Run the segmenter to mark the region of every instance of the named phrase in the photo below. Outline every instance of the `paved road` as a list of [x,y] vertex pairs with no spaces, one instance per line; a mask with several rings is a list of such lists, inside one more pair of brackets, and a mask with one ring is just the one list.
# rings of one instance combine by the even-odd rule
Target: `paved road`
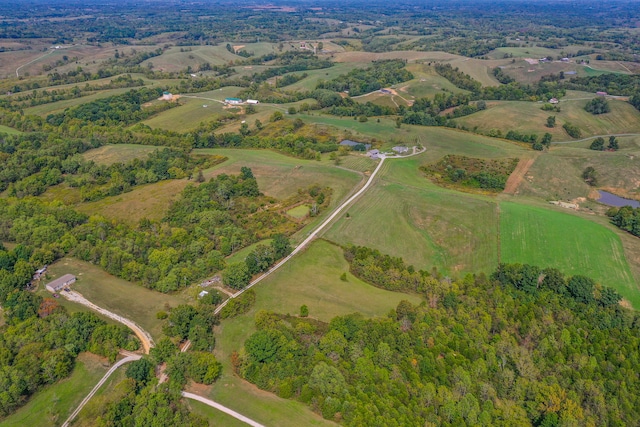
[[70,423],[78,414],[83,408],[99,389],[116,370],[121,366],[128,363],[138,360],[143,356],[140,355],[130,355],[114,364],[94,387],[62,425],[62,427],[68,427]]
[[233,417],[253,427],[265,427],[265,426],[242,415],[218,403],[211,400],[195,394],[186,392],[182,392],[182,396],[186,398],[198,401],[212,407]]
[[93,310],[121,323],[130,328],[141,341],[145,354],[148,354],[150,349],[155,346],[153,339],[150,334],[134,322],[122,316],[116,314],[94,304],[85,298],[79,293],[76,291],[71,291],[69,292],[63,291],[59,293],[69,300],[86,306]]

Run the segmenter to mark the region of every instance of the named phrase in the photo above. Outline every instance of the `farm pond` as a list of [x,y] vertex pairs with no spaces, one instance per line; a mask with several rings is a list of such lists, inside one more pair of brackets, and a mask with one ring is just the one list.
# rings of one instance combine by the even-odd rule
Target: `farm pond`
[[600,197],[598,200],[598,202],[611,206],[618,207],[626,206],[630,206],[634,208],[640,208],[640,202],[636,200],[629,199],[623,198],[608,192],[604,191],[598,190]]

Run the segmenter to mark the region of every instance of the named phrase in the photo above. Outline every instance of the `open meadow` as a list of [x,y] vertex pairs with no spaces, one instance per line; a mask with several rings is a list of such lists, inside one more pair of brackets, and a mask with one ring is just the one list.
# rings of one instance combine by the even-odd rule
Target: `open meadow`
[[133,159],[144,159],[151,153],[159,149],[159,147],[134,144],[120,144],[116,145],[106,145],[83,153],[83,156],[86,160],[93,161],[98,164],[109,165],[116,163],[125,163]]
[[[241,349],[243,343],[255,330],[253,318],[257,311],[266,310],[297,315],[302,304],[306,304],[309,309],[309,316],[325,322],[336,316],[359,312],[368,317],[385,315],[404,298],[416,304],[421,300],[418,296],[382,290],[365,283],[348,273],[348,265],[340,248],[324,240],[317,240],[303,252],[294,258],[290,262],[254,288],[257,296],[255,306],[246,314],[224,321],[218,328],[215,354],[224,366],[222,377],[212,386],[209,396],[217,402],[239,411],[253,419],[268,426],[336,426],[332,422],[324,420],[300,402],[282,399],[270,393],[264,392],[233,374],[230,362],[230,354]],[[347,281],[340,280],[340,275],[347,272]]]
[[80,402],[107,371],[108,365],[106,359],[89,353],[81,353],[70,376],[52,385],[45,387],[30,398],[27,404],[8,417],[0,420],[0,427],[47,427],[61,425]]
[[106,272],[98,266],[73,258],[63,258],[50,266],[48,272],[51,279],[67,274],[74,274],[78,279],[71,287],[79,292],[90,301],[101,307],[130,319],[137,323],[151,334],[156,340],[161,335],[163,321],[156,318],[156,312],[161,311],[166,311],[168,306],[173,307],[187,302],[187,298],[183,293],[165,294],[147,289],[140,285],[129,282],[111,275]]
[[[566,141],[572,139],[561,126],[568,121],[577,126],[581,131],[583,137],[616,133],[633,133],[640,132],[640,112],[626,102],[612,99],[608,101],[611,108],[611,112],[599,115],[595,115],[583,110],[588,101],[596,95],[582,92],[569,92],[566,100],[562,99],[558,105],[560,112],[541,110],[543,103],[537,103],[521,101],[487,101],[487,109],[468,116],[455,119],[457,124],[482,132],[487,132],[493,129],[499,130],[504,134],[511,130],[529,134],[534,133],[540,136],[547,132],[552,135],[552,141]],[[546,121],[549,116],[556,116],[556,124],[554,128],[546,128]]]
[[588,275],[598,282],[615,289],[636,308],[640,308],[640,295],[638,286],[627,262],[622,244],[619,237],[612,229],[581,217],[560,211],[556,208],[545,209],[516,203],[502,202],[500,208],[501,261],[507,263],[527,263],[544,267],[556,267],[568,275]]

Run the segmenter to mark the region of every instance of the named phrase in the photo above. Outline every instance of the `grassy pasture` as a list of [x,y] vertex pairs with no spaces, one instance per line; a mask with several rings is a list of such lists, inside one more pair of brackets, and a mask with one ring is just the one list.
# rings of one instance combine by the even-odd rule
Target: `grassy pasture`
[[349,51],[345,52],[340,52],[333,55],[335,62],[361,62],[368,63],[375,60],[396,59],[404,59],[411,62],[414,62],[418,60],[427,61],[449,61],[459,58],[463,58],[458,55],[437,51],[428,52],[408,51],[400,51],[376,53],[372,52],[354,51]]
[[313,413],[303,403],[283,399],[258,389],[253,385],[241,380],[233,374],[230,364],[230,353],[239,350],[244,342],[255,330],[253,318],[257,311],[263,309],[286,313],[297,314],[301,305],[306,304],[309,308],[311,317],[326,321],[338,315],[360,312],[367,316],[383,316],[404,298],[418,304],[420,299],[416,296],[382,290],[368,285],[348,273],[346,282],[339,280],[341,274],[348,271],[348,266],[339,247],[322,240],[318,240],[278,271],[255,288],[257,295],[256,306],[248,313],[233,319],[226,320],[218,328],[216,356],[224,365],[222,377],[213,385],[210,395],[214,400],[239,411],[253,419],[266,425],[289,427],[304,426],[336,426],[333,422],[328,421]]
[[3,133],[11,135],[18,135],[24,133],[18,130],[7,126],[1,125],[0,126],[0,134]]
[[350,155],[340,158],[340,166],[344,168],[356,171],[363,172],[372,172],[375,168],[378,162],[365,156]]
[[398,85],[398,90],[400,94],[406,93],[415,98],[430,97],[436,94],[445,91],[456,93],[465,93],[466,91],[459,88],[454,85],[446,79],[436,73],[434,68],[424,64],[408,64],[406,69],[414,74],[415,79],[409,81]]
[[519,262],[557,268],[569,275],[578,274],[586,275],[605,285],[615,288],[636,308],[640,308],[640,293],[624,254],[624,250],[618,235],[609,228],[592,221],[551,208],[547,209],[515,203],[504,202],[500,204],[501,250],[502,262]]
[[[179,99],[180,106],[162,112],[142,122],[150,127],[179,132],[185,132],[194,129],[202,122],[213,120],[227,113],[228,110],[224,108],[223,102],[225,98],[235,96],[240,89],[236,87],[227,87],[217,90],[191,94],[187,94]],[[203,105],[207,105],[206,109]]]
[[63,258],[49,267],[48,276],[55,278],[68,273],[74,274],[79,279],[71,287],[78,291],[89,300],[97,305],[135,321],[157,339],[161,335],[162,321],[156,318],[156,312],[165,310],[165,304],[169,304],[172,308],[187,301],[182,294],[174,294],[170,295],[156,292],[108,274],[98,266],[72,258]]
[[96,162],[98,164],[110,165],[119,162],[124,163],[135,158],[143,159],[159,148],[154,146],[150,146],[133,144],[121,144],[117,145],[106,145],[83,153],[83,157],[87,160]]
[[102,90],[83,97],[59,101],[27,108],[24,109],[25,114],[29,115],[30,114],[46,117],[47,115],[62,112],[64,109],[74,107],[86,103],[116,95],[123,94],[133,89],[131,88],[120,88],[116,89],[112,89]]
[[[564,141],[571,140],[562,126],[565,122],[570,122],[581,129],[583,137],[594,135],[604,135],[614,133],[631,133],[640,132],[640,112],[628,103],[623,101],[613,99],[608,101],[612,112],[599,115],[594,115],[584,110],[584,107],[593,94],[585,94],[579,98],[572,100],[562,100],[559,104],[561,112],[545,111],[541,109],[542,104],[523,101],[489,101],[487,109],[468,116],[456,119],[456,122],[470,129],[476,128],[480,131],[487,132],[492,129],[499,129],[505,134],[510,130],[541,135],[547,132],[553,135],[553,141]],[[548,116],[556,116],[556,126],[548,129],[545,125]]]
[[99,380],[107,370],[104,359],[89,353],[80,353],[71,375],[67,378],[40,390],[22,407],[10,416],[0,420],[0,427],[21,427],[25,426],[36,427],[47,427],[61,424]]
[[297,219],[301,219],[305,218],[309,215],[310,209],[308,205],[300,205],[296,207],[287,211],[286,214],[292,217]]
[[188,66],[197,69],[200,64],[208,62],[212,65],[223,65],[235,60],[243,58],[230,52],[226,48],[226,43],[216,46],[187,46],[183,47],[173,46],[166,50],[162,55],[148,59],[140,64],[147,67],[149,63],[153,64],[153,68],[160,71],[175,72],[183,70]]
[[[459,274],[466,272],[491,271],[497,263],[497,221],[495,203],[491,200],[440,189],[427,182],[423,188],[387,182],[384,177],[369,192],[348,209],[350,217],[341,217],[326,234],[327,238],[342,244],[354,244],[372,247],[394,256],[400,256],[408,263],[420,269],[429,269],[434,266],[448,274]],[[426,178],[416,177],[426,182]]]
[[364,68],[370,64],[366,64],[351,62],[345,62],[336,64],[330,68],[314,70],[310,70],[302,72],[296,72],[292,74],[298,74],[307,73],[308,75],[306,78],[286,87],[287,90],[314,90],[319,82],[323,80],[331,80],[356,68]]
[[458,57],[448,62],[455,68],[459,68],[460,71],[469,75],[474,79],[480,82],[484,86],[497,86],[500,84],[495,78],[492,73],[493,68],[506,64],[506,60],[484,60],[473,58]]
[[247,424],[235,418],[207,405],[197,401],[189,399],[183,399],[187,404],[190,410],[190,412],[206,418],[210,424],[214,426],[237,427],[246,427]]

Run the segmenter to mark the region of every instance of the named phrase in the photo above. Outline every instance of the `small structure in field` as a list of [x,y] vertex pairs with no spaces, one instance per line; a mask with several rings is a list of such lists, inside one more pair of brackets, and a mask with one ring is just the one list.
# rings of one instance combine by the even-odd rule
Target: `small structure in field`
[[42,276],[46,273],[48,267],[46,264],[43,268],[36,270],[36,271],[33,276],[33,279],[31,280],[40,280]]
[[596,92],[596,95],[601,96],[607,96],[608,94],[607,92],[603,91],[600,91]]
[[204,290],[202,291],[198,294],[199,299],[200,298],[204,298],[203,297],[209,294],[209,292],[205,290]]
[[550,104],[558,104],[559,102],[560,101],[556,98],[551,98],[549,101]]
[[375,149],[371,150],[366,154],[372,159],[378,159],[380,158],[380,154],[379,150]]
[[172,94],[169,92],[164,90],[162,98],[164,100],[171,101],[173,98]]
[[46,285],[46,289],[51,292],[57,292],[66,287],[72,284],[76,281],[76,276],[70,274],[66,274],[61,277],[52,281]]
[[248,104],[259,104],[259,101],[257,100],[251,99],[247,99],[246,102]]
[[359,151],[365,151],[370,149],[371,148],[371,144],[365,144],[363,143],[350,140],[344,140],[339,143],[339,145],[344,146],[348,146],[355,150],[356,150],[356,147],[363,146],[364,146],[364,149]]
[[408,147],[400,146],[396,146],[392,148],[392,150],[399,154],[403,154],[408,152],[409,150],[409,148]]
[[227,104],[236,105],[242,104],[242,99],[238,98],[225,98],[224,102]]

